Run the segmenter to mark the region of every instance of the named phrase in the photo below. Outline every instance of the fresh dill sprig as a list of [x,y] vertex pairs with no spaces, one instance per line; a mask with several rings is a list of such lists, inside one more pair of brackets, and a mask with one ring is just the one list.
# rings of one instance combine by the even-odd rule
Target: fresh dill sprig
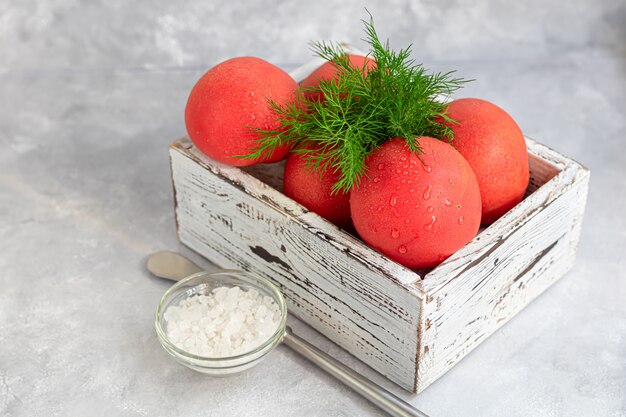
[[450,121],[445,112],[445,105],[440,98],[451,94],[467,81],[453,77],[453,72],[441,73],[430,73],[411,58],[411,45],[396,52],[391,49],[388,41],[381,42],[375,29],[372,15],[368,21],[363,20],[366,36],[364,40],[370,47],[369,58],[374,60],[376,64],[366,69],[366,64],[361,68],[354,67],[340,45],[323,42],[314,43],[313,50],[318,56],[330,62],[336,67],[338,76],[331,80],[322,79],[317,87],[299,87],[295,102],[283,104],[270,101],[270,106],[280,122],[280,128],[273,130],[256,129],[259,139],[254,152],[244,157],[255,159],[271,153],[273,149],[289,143],[296,152],[306,155],[305,160],[312,169],[321,171],[332,170],[338,174],[338,181],[333,187],[333,192],[346,192],[359,183],[360,179],[366,172],[365,158],[384,142],[395,137],[403,137],[412,151],[419,154],[421,149],[416,137],[429,136],[444,140],[452,139],[452,131],[441,120]]

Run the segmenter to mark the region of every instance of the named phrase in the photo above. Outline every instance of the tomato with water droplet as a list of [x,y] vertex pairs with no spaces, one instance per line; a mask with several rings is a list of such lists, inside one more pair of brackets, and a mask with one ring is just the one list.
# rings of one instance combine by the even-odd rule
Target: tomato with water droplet
[[[318,87],[321,80],[331,80],[337,77],[340,72],[332,62],[325,62],[300,83],[300,86],[304,88]],[[360,69],[365,69],[366,73],[371,68],[376,65],[373,59],[360,55],[348,54],[348,58],[352,67]],[[305,93],[305,97],[310,100],[324,100],[322,93],[315,91],[310,91]]]
[[[466,160],[450,144],[428,137],[418,137],[418,141],[423,151],[419,156],[410,150],[402,138],[394,138],[384,143],[366,159],[367,171],[375,172],[380,181],[374,182],[369,176],[364,176],[359,184],[350,192],[350,206],[353,223],[360,237],[371,246],[398,262],[413,269],[434,267],[472,239],[478,231],[481,215],[480,193],[475,175]],[[402,170],[396,171],[405,163],[392,157],[399,154],[418,164],[425,163],[431,171],[420,169],[411,176],[411,184],[402,183]],[[385,170],[376,169],[380,164],[384,164]],[[451,205],[452,201],[459,204],[461,208]],[[465,220],[458,222],[460,215]]]
[[[254,128],[269,130],[277,129],[281,124],[268,104],[268,99],[280,104],[293,101],[296,96],[297,82],[283,70],[259,58],[251,57],[240,57],[227,60],[213,67],[200,78],[191,90],[185,109],[185,123],[188,134],[195,146],[206,155],[220,162],[236,166],[246,166],[261,162],[275,162],[285,158],[290,150],[288,146],[279,147],[270,154],[264,156],[259,160],[235,157],[251,154],[254,150],[259,137]],[[249,99],[253,95],[261,99]]]
[[492,223],[522,200],[529,182],[529,173],[528,154],[524,137],[521,130],[511,116],[495,104],[475,98],[465,98],[453,101],[447,105],[447,116],[457,122],[448,124],[454,134],[453,144],[469,163],[476,175],[479,185],[482,201],[482,224]]
[[339,179],[338,173],[330,169],[322,172],[315,170],[306,164],[306,158],[303,154],[294,152],[290,154],[286,161],[283,181],[284,187],[284,193],[310,210],[320,215],[341,228],[351,228],[349,201],[349,194],[344,192],[332,193],[332,187]]

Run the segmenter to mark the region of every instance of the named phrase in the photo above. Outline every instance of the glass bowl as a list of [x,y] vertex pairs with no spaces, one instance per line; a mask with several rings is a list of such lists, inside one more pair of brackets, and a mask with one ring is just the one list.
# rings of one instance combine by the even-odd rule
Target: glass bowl
[[[215,271],[207,271],[194,274],[180,281],[167,290],[161,299],[157,308],[155,320],[155,326],[159,341],[165,350],[178,362],[194,370],[207,374],[218,376],[226,375],[240,372],[250,368],[258,363],[281,342],[285,332],[287,313],[287,308],[283,297],[278,288],[267,279],[255,274],[240,270],[219,270]],[[201,294],[208,295],[215,287],[231,287],[237,286],[244,290],[255,289],[259,294],[271,297],[279,307],[281,318],[277,329],[270,338],[253,350],[239,355],[227,357],[208,357],[200,356],[187,352],[173,344],[167,337],[167,324],[164,318],[165,311],[172,305],[178,305],[183,299]]]

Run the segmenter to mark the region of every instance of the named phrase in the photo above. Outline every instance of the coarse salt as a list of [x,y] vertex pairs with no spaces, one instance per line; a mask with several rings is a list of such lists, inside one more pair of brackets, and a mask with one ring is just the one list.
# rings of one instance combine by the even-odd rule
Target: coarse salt
[[195,355],[214,358],[229,357],[252,351],[270,338],[276,331],[281,320],[281,313],[277,304],[271,297],[262,295],[254,289],[245,289],[236,286],[232,287],[219,287],[214,289],[207,295],[195,295],[182,300],[177,306],[170,306],[164,313],[168,339],[178,348]]

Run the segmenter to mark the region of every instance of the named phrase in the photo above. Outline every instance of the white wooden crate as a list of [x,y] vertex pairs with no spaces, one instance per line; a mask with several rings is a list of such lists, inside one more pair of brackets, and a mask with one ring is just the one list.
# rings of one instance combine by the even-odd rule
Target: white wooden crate
[[[241,169],[216,162],[201,154],[186,137],[171,144],[170,153],[178,236],[181,242],[223,268],[243,268],[266,276],[279,286],[287,300],[290,311],[361,360],[405,389],[416,392],[423,390],[569,270],[574,262],[588,188],[589,171],[578,163],[526,137],[531,175],[526,198],[439,266],[429,271],[412,271],[396,263],[282,194],[282,174],[284,163],[266,164]],[[316,67],[320,62],[312,62],[291,74],[298,80]]]

